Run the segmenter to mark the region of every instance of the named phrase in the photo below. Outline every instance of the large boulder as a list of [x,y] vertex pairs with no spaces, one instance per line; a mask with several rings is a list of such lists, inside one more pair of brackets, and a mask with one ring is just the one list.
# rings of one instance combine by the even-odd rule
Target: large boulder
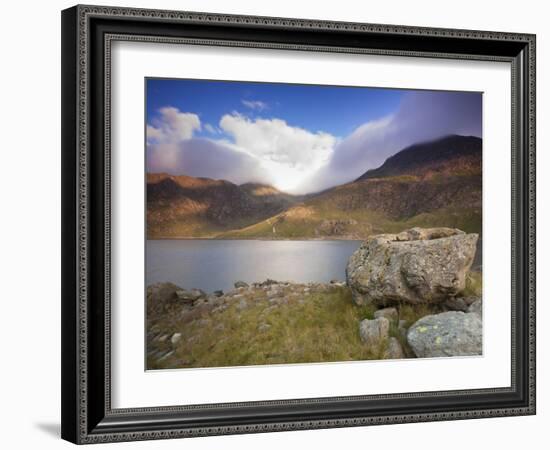
[[407,332],[407,342],[417,357],[469,356],[482,354],[482,322],[480,316],[475,313],[467,313],[456,311],[451,311],[439,314],[425,316],[412,325]]
[[350,258],[346,270],[346,281],[352,292],[354,301],[358,304],[372,304],[380,306],[402,302],[413,304],[428,303],[439,303],[458,294],[465,288],[466,276],[473,262],[478,238],[478,234],[467,234],[460,230],[448,228],[415,228],[396,234],[384,234],[369,237]]

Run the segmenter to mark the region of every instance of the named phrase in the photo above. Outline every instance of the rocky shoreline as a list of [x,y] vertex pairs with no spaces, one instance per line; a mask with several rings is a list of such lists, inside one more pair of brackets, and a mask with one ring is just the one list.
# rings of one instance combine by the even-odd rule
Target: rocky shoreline
[[[248,284],[242,281],[235,282],[235,288],[228,292],[218,291],[207,293],[199,289],[185,289],[170,283],[157,283],[147,287],[147,368],[164,368],[239,365],[250,363],[308,362],[312,357],[303,348],[303,344],[292,345],[293,333],[306,333],[323,338],[322,331],[327,324],[316,320],[315,314],[332,319],[330,344],[339,338],[338,333],[346,334],[356,353],[367,359],[390,359],[482,355],[482,308],[480,287],[476,292],[468,292],[468,282],[476,248],[477,235],[447,228],[422,229],[416,228],[392,235],[378,235],[367,239],[349,260],[345,281],[335,279],[329,283],[298,283],[270,280]],[[269,353],[260,346],[261,359],[252,354],[240,356],[233,363],[229,355],[220,360],[233,346],[257,345],[270,346]],[[319,350],[318,362],[334,360],[342,349],[335,347],[331,352]],[[288,362],[278,346],[292,349],[293,355]],[[298,314],[309,315],[301,324]],[[338,331],[341,323],[346,327]]]

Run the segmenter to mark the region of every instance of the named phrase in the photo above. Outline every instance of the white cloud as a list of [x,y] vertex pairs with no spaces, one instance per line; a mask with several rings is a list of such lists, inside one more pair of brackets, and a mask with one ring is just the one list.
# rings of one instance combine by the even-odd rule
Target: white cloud
[[242,104],[248,108],[255,110],[262,111],[266,109],[268,109],[268,105],[265,102],[257,100],[243,100],[245,99],[241,100]]
[[182,112],[173,107],[164,107],[159,110],[160,117],[153,121],[153,125],[147,125],[147,140],[159,143],[172,143],[191,138],[195,130],[201,130],[201,123],[197,114]]
[[191,138],[175,143],[149,144],[147,154],[147,167],[149,172],[165,172],[175,175],[183,174],[196,177],[205,177],[215,179],[223,179],[238,184],[249,182],[256,182],[269,184],[273,183],[270,173],[262,167],[259,160],[240,151],[230,144],[220,141],[202,138]]
[[290,126],[283,119],[259,119],[251,120],[239,114],[223,115],[220,121],[220,128],[233,137],[235,144],[246,152],[267,162],[277,163],[298,169],[317,168],[328,160],[336,143],[336,138],[328,133],[321,132],[313,133],[302,128]]
[[329,161],[338,139],[328,133],[320,132],[314,133],[298,127],[291,126],[281,119],[265,119],[259,118],[252,120],[237,113],[222,116],[219,126],[222,130],[233,138],[235,147],[259,160],[262,167],[271,174],[275,187],[288,192],[303,193],[303,189],[296,190],[304,178],[308,178]]

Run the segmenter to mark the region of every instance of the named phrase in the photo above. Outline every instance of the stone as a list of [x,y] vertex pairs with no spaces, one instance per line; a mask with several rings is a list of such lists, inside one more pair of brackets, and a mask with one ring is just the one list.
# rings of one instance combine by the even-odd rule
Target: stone
[[471,356],[482,354],[482,323],[479,315],[475,313],[466,313],[458,311],[450,311],[439,314],[426,316],[420,319],[410,327],[407,333],[407,342],[417,357]]
[[174,354],[174,351],[169,351],[169,352],[162,354],[163,355],[159,357],[157,361],[159,362],[164,360],[168,358]]
[[445,301],[444,306],[450,310],[467,312],[471,304],[479,300],[479,297],[473,296],[468,296],[466,297],[454,297],[450,298]]
[[161,313],[168,306],[177,303],[178,298],[176,292],[182,288],[172,283],[166,282],[151,284],[147,288],[147,310],[148,314]]
[[470,313],[478,314],[481,318],[482,316],[482,302],[481,298],[479,298],[469,306],[468,311]]
[[270,299],[284,296],[284,292],[283,289],[275,287],[272,287],[267,293],[268,298]]
[[366,319],[360,322],[359,329],[361,340],[366,344],[370,346],[375,346],[379,345],[388,338],[390,324],[389,320],[384,317],[382,317],[372,320]]
[[453,297],[448,299],[444,302],[444,306],[448,309],[452,311],[458,311],[467,312],[469,306],[466,303],[462,297]]
[[243,310],[249,307],[248,303],[245,299],[241,299],[236,306],[237,309],[239,310]]
[[399,340],[394,337],[390,337],[387,342],[387,347],[384,353],[384,359],[401,359],[405,357],[403,349]]
[[234,283],[234,287],[238,289],[239,288],[247,288],[249,287],[248,283],[239,280]]
[[405,320],[399,320],[398,325],[398,331],[401,337],[406,340],[407,332],[408,331],[407,326],[407,321]]
[[176,295],[179,300],[186,304],[191,304],[200,299],[208,297],[205,292],[199,289],[193,289],[189,290],[181,289],[176,291]]
[[224,295],[224,291],[222,290],[217,290],[213,292],[213,295],[217,297],[222,297]]
[[182,335],[181,333],[174,333],[171,338],[171,341],[172,345],[176,345],[181,341]]
[[266,323],[260,323],[258,327],[258,331],[260,332],[264,332],[268,331],[271,327],[272,326]]
[[448,228],[414,228],[397,234],[386,234],[371,236],[351,255],[346,268],[346,281],[351,290],[354,302],[361,305],[368,304],[383,306],[400,302],[412,304],[433,303],[442,303],[450,297],[456,296],[465,288],[466,276],[473,262],[478,238],[478,234],[467,234],[460,230]]
[[397,309],[392,307],[387,307],[389,308],[385,308],[375,311],[374,316],[375,319],[380,317],[384,317],[388,319],[391,323],[398,320],[398,313]]

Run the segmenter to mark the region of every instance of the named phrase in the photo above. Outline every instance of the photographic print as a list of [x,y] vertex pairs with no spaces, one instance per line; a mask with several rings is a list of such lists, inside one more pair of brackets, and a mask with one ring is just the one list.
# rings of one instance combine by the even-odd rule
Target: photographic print
[[339,362],[388,359],[472,356],[482,355],[482,92],[470,92],[186,79],[145,79],[146,299],[146,366],[147,370]]

